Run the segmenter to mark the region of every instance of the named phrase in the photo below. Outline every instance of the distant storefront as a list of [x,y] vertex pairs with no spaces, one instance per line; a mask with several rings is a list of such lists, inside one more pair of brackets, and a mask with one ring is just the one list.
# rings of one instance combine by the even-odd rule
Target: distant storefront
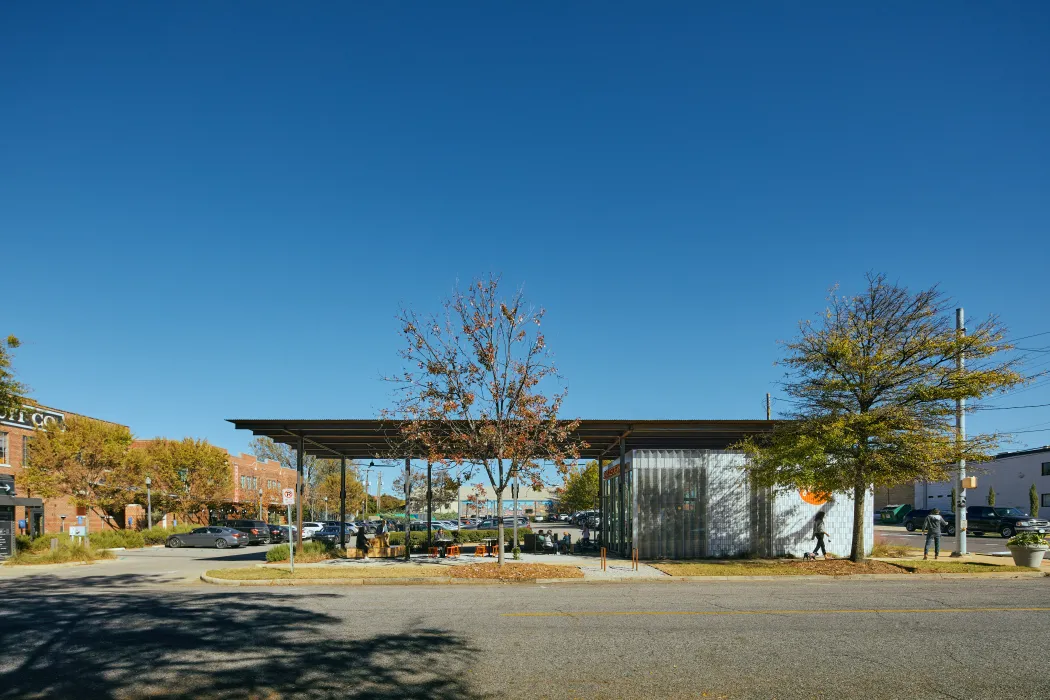
[[[461,517],[472,516],[496,516],[496,491],[486,484],[480,488],[476,485],[464,485],[459,489],[458,512]],[[524,516],[547,515],[551,513],[557,502],[555,495],[546,489],[535,490],[522,485],[519,490],[519,498],[517,504],[517,513]],[[503,495],[503,516],[514,516],[514,503],[509,486]]]

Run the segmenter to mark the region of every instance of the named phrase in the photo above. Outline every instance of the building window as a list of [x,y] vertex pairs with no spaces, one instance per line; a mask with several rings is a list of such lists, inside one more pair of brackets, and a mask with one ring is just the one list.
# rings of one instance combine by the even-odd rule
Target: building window
[[8,432],[0,432],[0,463],[6,464],[8,461]]
[[1050,462],[1043,462],[1041,465],[1041,476],[1050,476]]
[[1041,507],[1045,507],[1050,508],[1050,494],[1041,494]]

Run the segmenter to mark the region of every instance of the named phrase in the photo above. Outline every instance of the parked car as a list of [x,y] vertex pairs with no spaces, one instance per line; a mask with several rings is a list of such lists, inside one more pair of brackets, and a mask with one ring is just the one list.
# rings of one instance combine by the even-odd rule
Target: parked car
[[231,519],[217,523],[217,525],[234,529],[239,531],[248,535],[248,544],[269,544],[271,541],[270,531],[268,523],[258,520],[236,519]]
[[277,543],[286,542],[289,540],[288,531],[285,527],[274,524],[269,524],[268,527],[270,534],[270,539],[271,543]]
[[1011,507],[967,506],[967,530],[970,534],[979,535],[989,532],[996,532],[1005,538],[1010,538],[1020,532],[1028,532],[1045,533],[1050,532],[1050,521],[1029,515],[1020,509]]
[[[330,544],[336,544],[340,542],[340,527],[336,525],[326,525],[320,529],[314,532],[310,538],[314,541],[318,541]],[[348,528],[346,535],[347,539],[350,540],[350,533]]]
[[567,522],[569,519],[569,514],[564,514],[564,513],[558,515],[558,520],[562,522]]
[[[903,523],[907,531],[912,532],[922,529],[924,521],[931,511],[931,509],[916,509],[908,512],[904,518]],[[940,514],[943,519],[947,521],[947,525],[942,531],[950,537],[956,535],[955,516],[953,512],[948,511]]]
[[352,524],[356,527],[354,528],[359,528],[364,527],[367,535],[374,535],[376,531],[376,524],[371,521],[356,521]]
[[303,539],[311,539],[313,535],[324,527],[324,524],[320,522],[302,522],[302,535]]
[[165,542],[165,546],[170,548],[191,547],[212,547],[221,549],[229,547],[234,548],[249,544],[249,536],[241,531],[222,526],[209,526],[195,529],[187,533],[182,533],[170,536]]

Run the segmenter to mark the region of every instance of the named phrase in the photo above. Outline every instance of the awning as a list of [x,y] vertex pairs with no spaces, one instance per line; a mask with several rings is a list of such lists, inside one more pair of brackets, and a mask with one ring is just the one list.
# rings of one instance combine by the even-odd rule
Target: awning
[[43,501],[38,498],[29,498],[1,495],[0,495],[0,506],[15,506],[38,507],[43,506]]

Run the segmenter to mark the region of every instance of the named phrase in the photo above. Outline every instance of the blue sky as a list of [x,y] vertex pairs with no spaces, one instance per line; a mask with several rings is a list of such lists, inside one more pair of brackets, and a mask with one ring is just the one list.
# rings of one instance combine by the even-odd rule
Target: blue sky
[[[370,417],[391,401],[380,375],[397,368],[397,305],[434,310],[456,282],[494,271],[548,309],[547,336],[569,388],[568,414],[586,417],[761,418],[766,391],[777,392],[777,343],[820,309],[829,286],[858,291],[868,270],[882,271],[912,287],[939,285],[976,317],[998,312],[1015,338],[1050,331],[1047,274],[1050,166],[1050,6],[1042,2],[818,3],[526,3],[60,3],[6,3],[0,11],[0,251],[4,294],[0,331],[22,337],[16,368],[44,404],[129,424],[138,436],[201,436],[234,451],[250,439],[224,422],[227,417]],[[971,429],[1027,429],[1010,448],[1050,443],[1050,408],[985,412],[970,419]],[[1001,406],[1050,403],[1047,383],[994,402]],[[1049,334],[1027,340],[1024,347],[1050,348]],[[1046,370],[1050,352],[1032,358]]]

